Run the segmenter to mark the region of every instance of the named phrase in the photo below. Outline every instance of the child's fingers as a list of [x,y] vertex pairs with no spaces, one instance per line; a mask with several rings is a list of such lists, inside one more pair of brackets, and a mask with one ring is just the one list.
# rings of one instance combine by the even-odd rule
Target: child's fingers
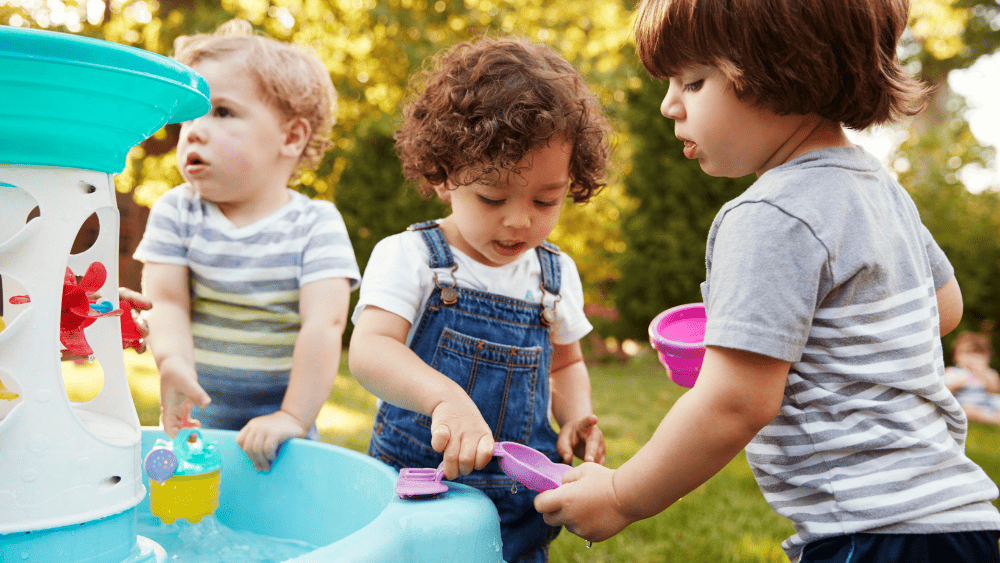
[[574,453],[574,432],[560,432],[557,438],[557,452],[565,464],[571,464],[573,459]]
[[495,444],[492,435],[487,434],[482,436],[478,443],[474,468],[477,470],[481,470],[492,460],[495,448]]
[[181,393],[186,399],[200,407],[207,407],[211,402],[211,398],[197,382],[184,378],[180,378],[177,382],[177,387],[175,391]]
[[584,419],[582,423],[578,426],[577,431],[578,435],[582,438],[590,437],[591,432],[592,428],[597,424],[598,420],[597,415],[591,414]]
[[584,461],[604,465],[606,460],[606,445],[602,433],[597,429],[589,434],[586,439],[586,446],[585,450]]
[[431,446],[433,450],[439,452],[443,452],[449,444],[451,436],[451,432],[449,427],[443,424],[439,424],[432,432]]

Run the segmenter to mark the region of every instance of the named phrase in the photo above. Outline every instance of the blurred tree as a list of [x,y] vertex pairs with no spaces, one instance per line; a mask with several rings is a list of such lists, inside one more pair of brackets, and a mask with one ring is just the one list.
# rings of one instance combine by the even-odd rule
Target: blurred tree
[[[966,100],[949,90],[947,77],[952,70],[968,68],[982,57],[1000,50],[1000,4],[992,0],[915,0],[911,7],[910,34],[904,42],[902,51],[909,68],[931,87],[927,108],[908,124],[909,133],[893,158],[892,167],[898,172],[901,184],[909,190],[921,212],[922,219],[953,264],[963,293],[965,312],[960,328],[944,339],[947,349],[960,330],[978,330],[995,326],[1000,313],[1000,195],[992,190],[973,195],[961,182],[961,170],[967,166],[992,166],[997,152],[991,147],[983,147],[971,133],[966,116]],[[994,345],[1000,345],[995,335]],[[950,360],[950,350],[944,356]]]

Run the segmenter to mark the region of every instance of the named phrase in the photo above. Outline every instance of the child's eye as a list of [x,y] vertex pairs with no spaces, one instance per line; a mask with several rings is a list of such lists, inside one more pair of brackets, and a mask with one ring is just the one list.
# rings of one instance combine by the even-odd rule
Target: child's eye
[[506,201],[503,199],[493,199],[486,197],[482,195],[477,195],[478,199],[483,203],[487,205],[493,206],[497,206],[501,205]]
[[698,91],[702,87],[704,83],[704,79],[703,79],[683,85],[683,90],[686,92],[694,92]]
[[217,117],[223,117],[223,118],[232,116],[232,112],[227,108],[223,106],[221,106],[214,109],[213,114]]
[[559,200],[555,200],[545,201],[535,200],[535,204],[541,207],[552,207],[560,204]]

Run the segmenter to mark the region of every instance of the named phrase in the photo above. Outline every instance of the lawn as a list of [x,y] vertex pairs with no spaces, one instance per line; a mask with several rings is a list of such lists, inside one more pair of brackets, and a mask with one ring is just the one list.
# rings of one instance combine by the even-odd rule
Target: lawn
[[[654,562],[787,562],[779,545],[793,530],[789,523],[769,509],[757,487],[744,456],[740,455],[716,476],[658,516],[634,524],[614,538],[587,548],[587,542],[564,531],[551,547],[551,563]],[[590,365],[595,409],[607,441],[609,467],[617,467],[635,453],[646,441],[683,390],[666,378],[653,353],[642,353],[627,362]],[[337,382],[317,421],[322,441],[365,452],[375,409],[375,398],[357,384],[343,362]],[[125,357],[130,386],[141,424],[158,425],[158,375],[148,353],[140,356],[128,351]],[[970,427],[967,452],[979,464],[996,480],[1000,477],[1000,428],[974,423]],[[99,370],[67,363],[64,373],[68,392],[72,400],[86,400],[96,395],[101,386]]]

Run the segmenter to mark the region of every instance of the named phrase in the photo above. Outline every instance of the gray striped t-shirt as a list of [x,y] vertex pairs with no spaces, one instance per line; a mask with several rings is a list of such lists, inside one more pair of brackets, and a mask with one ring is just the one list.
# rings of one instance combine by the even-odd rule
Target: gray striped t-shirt
[[353,289],[359,283],[360,273],[343,219],[332,203],[310,199],[289,189],[291,200],[269,216],[244,227],[235,227],[214,204],[203,199],[186,183],[167,192],[153,205],[143,238],[133,256],[139,261],[186,265],[190,273],[191,323],[198,380],[213,398],[213,404],[230,401],[251,406],[260,403],[280,403],[289,377],[295,341],[300,327],[299,288],[311,282],[329,278],[348,278]]
[[704,343],[759,353],[792,362],[780,414],[746,448],[748,460],[769,505],[795,525],[796,534],[782,544],[790,559],[797,562],[804,544],[819,538],[854,533],[933,533],[1000,529],[1000,514],[989,501],[998,497],[997,486],[964,453],[968,419],[945,385],[936,291],[954,276],[952,267],[921,221],[911,198],[872,155],[857,147],[814,150],[763,174],[753,186],[722,208],[710,229],[707,252],[708,276],[702,288],[708,319]]

